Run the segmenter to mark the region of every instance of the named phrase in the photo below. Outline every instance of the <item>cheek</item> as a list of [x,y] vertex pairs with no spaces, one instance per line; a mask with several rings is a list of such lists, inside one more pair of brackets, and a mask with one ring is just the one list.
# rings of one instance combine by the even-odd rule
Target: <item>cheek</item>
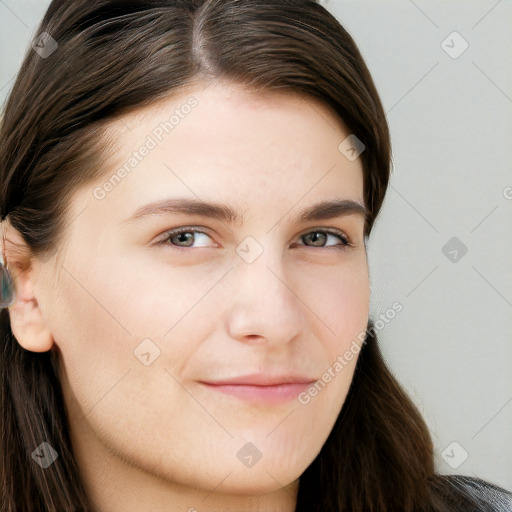
[[[61,367],[65,369],[65,378],[62,382],[64,387],[69,386],[80,404],[82,409],[81,413],[90,410],[102,400],[108,390],[112,389],[129,368],[126,363],[132,353],[131,346],[133,339],[114,319],[106,310],[106,306],[97,302],[75,283],[66,283],[59,300],[53,303],[52,320],[52,335],[59,350]],[[76,306],[69,307],[69,303]]]
[[318,319],[321,329],[318,333],[319,338],[323,340],[334,350],[339,350],[367,327],[370,293],[368,271],[365,257],[354,259],[329,268],[319,269],[314,273],[309,273],[311,277],[304,283],[304,293],[308,300],[307,304]]
[[[96,262],[95,267],[68,262],[58,281],[58,287],[49,299],[52,334],[61,354],[63,366],[66,370],[66,382],[83,411],[96,410],[96,404],[106,402],[105,396],[112,390],[119,397],[119,390],[130,383],[130,396],[134,397],[159,372],[172,384],[172,380],[163,369],[169,367],[172,373],[179,372],[180,366],[189,359],[196,347],[190,341],[190,323],[200,310],[204,313],[205,302],[200,301],[220,277],[210,274],[189,279],[192,273],[158,267],[142,268],[127,259],[118,261],[115,266]],[[105,262],[115,260],[104,257]],[[167,350],[172,344],[172,354]],[[135,407],[133,403],[126,407]]]
[[205,268],[181,267],[170,259],[153,262],[141,258],[131,261],[127,260],[124,265],[107,274],[108,284],[102,295],[103,303],[116,320],[125,330],[125,335],[129,336],[133,342],[147,338],[162,341],[173,335],[173,332],[201,312],[209,313],[209,293],[216,294],[216,286],[228,268]]
[[323,361],[321,378],[314,388],[307,391],[301,403],[306,403],[310,400],[314,400],[316,404],[326,414],[325,421],[332,426],[342,406],[350,386],[364,336],[366,331],[369,313],[369,299],[370,295],[368,269],[364,254],[361,258],[355,258],[351,261],[332,268],[328,275],[316,276],[318,285],[314,294],[309,294],[311,302],[307,305],[315,312],[313,323],[316,336],[323,348],[317,354]]
[[64,386],[68,386],[79,403],[83,412],[93,409],[120,380],[137,365],[141,366],[134,356],[133,349],[143,340],[132,328],[129,321],[136,319],[138,310],[137,289],[131,289],[130,279],[122,279],[127,275],[121,267],[111,265],[109,270],[105,265],[92,262],[88,265],[84,265],[79,261],[67,261],[65,265],[55,281],[56,285],[48,299],[50,306],[48,310],[53,339],[60,353],[61,366],[65,371]]
[[317,296],[316,310],[321,312],[317,335],[322,344],[326,362],[319,380],[313,389],[308,390],[301,403],[311,400],[317,401],[316,406],[324,411],[326,424],[332,427],[344,402],[350,386],[367,327],[370,295],[369,280],[366,257],[345,266],[340,265],[332,274],[330,279],[326,280]]

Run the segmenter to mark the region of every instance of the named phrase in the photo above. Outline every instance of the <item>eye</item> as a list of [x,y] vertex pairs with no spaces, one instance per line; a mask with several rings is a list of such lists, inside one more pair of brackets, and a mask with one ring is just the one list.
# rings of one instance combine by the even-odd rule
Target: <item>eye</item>
[[[155,244],[160,246],[167,245],[174,245],[178,248],[185,248],[193,246],[199,235],[210,238],[204,231],[189,227],[166,231],[166,237]],[[197,246],[199,247],[209,247],[203,242]],[[201,240],[202,236],[198,238]]]
[[[205,237],[211,238],[206,232],[192,227],[185,227],[167,231],[164,238],[154,244],[160,246],[169,245],[174,246],[178,249],[193,247],[199,237],[199,241],[203,240],[197,247],[208,247]],[[308,240],[314,245],[300,244],[309,247],[325,248],[339,250],[343,250],[347,247],[352,246],[350,242],[344,233],[340,231],[332,229],[318,229],[301,236],[300,240]],[[335,238],[342,243],[326,245],[329,237]],[[199,235],[204,235],[204,237],[198,236]]]
[[[332,249],[339,250],[343,250],[347,247],[351,246],[351,244],[346,236],[340,231],[332,229],[318,229],[301,236],[301,240],[307,240],[311,241],[314,245],[309,245],[303,244],[309,247],[315,247]],[[329,237],[335,238],[342,243],[340,243],[329,246],[330,245],[325,245]]]

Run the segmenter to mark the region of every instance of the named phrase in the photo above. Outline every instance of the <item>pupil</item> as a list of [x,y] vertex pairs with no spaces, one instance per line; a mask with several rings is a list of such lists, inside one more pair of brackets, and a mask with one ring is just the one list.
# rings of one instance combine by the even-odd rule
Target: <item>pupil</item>
[[323,237],[326,236],[322,233],[316,232],[311,234],[313,243],[316,243],[319,239],[319,237]]
[[[178,238],[180,242],[184,242],[191,241],[192,239],[192,234],[190,233],[180,233],[178,236]],[[188,245],[190,245],[189,243]]]

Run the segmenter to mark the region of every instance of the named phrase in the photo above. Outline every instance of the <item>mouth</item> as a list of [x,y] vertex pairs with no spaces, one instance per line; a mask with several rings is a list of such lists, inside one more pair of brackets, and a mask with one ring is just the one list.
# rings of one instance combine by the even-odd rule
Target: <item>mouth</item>
[[270,377],[260,374],[254,374],[252,375],[223,381],[211,382],[200,381],[200,383],[210,390],[232,396],[247,402],[255,404],[265,404],[269,405],[286,403],[297,398],[299,394],[307,389],[316,380],[302,377]]

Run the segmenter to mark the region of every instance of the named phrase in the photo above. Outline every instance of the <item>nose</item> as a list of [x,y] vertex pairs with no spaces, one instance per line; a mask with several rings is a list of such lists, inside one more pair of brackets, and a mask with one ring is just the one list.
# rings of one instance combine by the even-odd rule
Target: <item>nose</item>
[[288,343],[296,338],[304,328],[306,320],[305,315],[305,306],[294,290],[294,280],[286,275],[280,256],[272,256],[265,252],[255,261],[250,263],[240,260],[230,274],[227,293],[230,298],[229,304],[228,331],[232,338],[246,343],[257,344],[280,345]]

